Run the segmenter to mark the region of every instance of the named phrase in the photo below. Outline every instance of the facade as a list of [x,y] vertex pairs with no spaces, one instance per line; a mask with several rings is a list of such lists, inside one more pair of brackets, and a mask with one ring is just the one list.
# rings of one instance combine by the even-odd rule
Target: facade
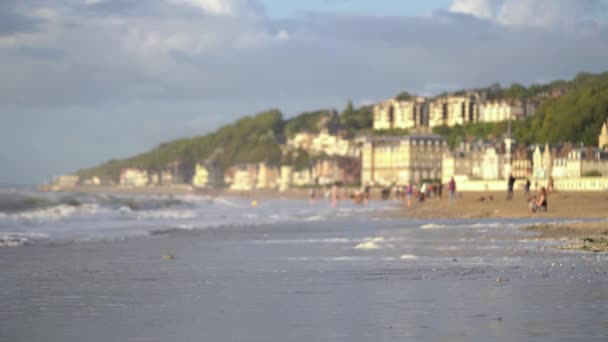
[[254,189],[256,184],[257,176],[257,166],[254,164],[246,164],[240,166],[235,169],[232,178],[232,183],[230,186],[230,190],[245,191],[249,191]]
[[268,189],[277,188],[279,185],[279,179],[280,171],[278,167],[269,165],[265,163],[259,163],[258,167],[256,189]]
[[532,166],[532,155],[528,147],[522,144],[513,152],[511,159],[511,173],[515,178],[520,179],[525,179],[531,177],[533,169]]
[[312,139],[311,145],[309,150],[313,152],[324,153],[331,156],[353,156],[357,155],[357,150],[355,145],[348,140],[344,139],[338,135],[333,135],[329,133],[327,129],[323,129],[317,136]]
[[536,108],[536,103],[532,101],[513,100],[509,99],[508,100],[490,101],[485,102],[480,105],[480,122],[496,122],[505,121],[511,119],[522,119],[533,115]]
[[280,191],[284,191],[291,187],[293,183],[294,177],[294,175],[293,166],[284,165],[280,167],[280,182],[279,189]]
[[378,130],[381,129],[408,129],[418,127],[423,127],[428,125],[428,104],[426,98],[422,97],[417,97],[407,100],[399,100],[392,98],[382,102],[373,107],[373,128]]
[[192,180],[192,186],[199,188],[217,188],[222,186],[224,178],[221,170],[219,166],[215,163],[205,162],[207,163],[196,163],[194,173]]
[[312,145],[312,142],[315,137],[315,135],[309,132],[300,132],[295,134],[294,138],[289,138],[287,142],[287,146],[296,149],[300,148],[307,151],[311,149]]
[[605,121],[602,126],[601,131],[598,137],[598,148],[603,149],[607,149],[608,147],[608,122],[606,121]]
[[576,148],[569,152],[567,159],[567,170],[568,178],[579,178],[587,176],[591,173],[595,173],[601,175],[601,177],[608,177],[608,152],[595,148],[587,147],[589,148]]
[[407,129],[429,127],[431,128],[444,125],[450,126],[481,122],[495,122],[528,117],[533,115],[538,104],[535,100],[515,100],[511,99],[492,101],[485,101],[485,95],[475,91],[469,91],[461,93],[443,96],[430,100],[423,97],[413,97],[408,100],[398,100],[394,98],[381,102],[373,107],[373,128],[377,130],[388,129]]
[[444,125],[451,126],[479,122],[480,116],[479,108],[480,100],[480,94],[473,92],[462,95],[453,96],[451,95],[438,98],[430,102],[429,107],[429,119],[428,123],[429,127],[434,127]]
[[442,175],[442,159],[448,148],[446,139],[436,135],[410,135],[401,137],[380,137],[370,140],[364,144],[362,154],[361,183],[385,185],[398,184],[406,184],[411,181],[427,179],[440,179]]
[[126,168],[121,171],[120,180],[120,185],[125,186],[130,186],[139,187],[148,185],[149,181],[148,173],[147,171],[134,168]]
[[53,182],[54,186],[62,188],[67,187],[72,187],[76,186],[79,182],[80,181],[80,177],[76,175],[65,175],[57,177],[56,177]]

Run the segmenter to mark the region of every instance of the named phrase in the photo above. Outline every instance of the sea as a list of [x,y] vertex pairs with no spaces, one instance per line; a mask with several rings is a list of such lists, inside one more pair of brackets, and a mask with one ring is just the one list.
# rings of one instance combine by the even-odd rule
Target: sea
[[312,202],[302,199],[239,198],[226,196],[127,194],[45,193],[28,188],[0,188],[0,341],[439,341],[608,341],[608,254],[557,250],[562,241],[546,241],[520,229],[527,225],[569,221],[565,219],[406,219],[387,214],[395,210],[406,210],[397,200],[373,200],[364,205],[342,200],[335,207],[322,198]]

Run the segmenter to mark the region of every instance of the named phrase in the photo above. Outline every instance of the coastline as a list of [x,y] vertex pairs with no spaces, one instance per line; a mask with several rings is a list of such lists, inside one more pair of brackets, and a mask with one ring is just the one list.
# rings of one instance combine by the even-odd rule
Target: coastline
[[[608,252],[608,192],[555,192],[548,194],[549,208],[547,212],[532,213],[528,209],[528,204],[522,191],[516,191],[512,200],[506,200],[506,192],[487,191],[485,192],[459,192],[454,204],[451,206],[446,195],[441,198],[430,198],[423,202],[414,201],[411,208],[407,208],[405,200],[397,200],[394,196],[385,201],[396,204],[395,209],[382,212],[383,217],[399,219],[435,219],[439,218],[448,219],[511,218],[515,219],[530,218],[586,220],[591,222],[556,223],[524,227],[523,230],[538,233],[537,238],[564,241],[558,248],[563,249],[602,252]],[[60,189],[59,192],[112,193],[127,194],[174,195],[227,196],[254,199],[308,199],[308,189],[289,189],[283,192],[270,189],[247,191],[195,189],[189,186],[177,185],[175,186],[141,187],[81,186]],[[380,201],[380,189],[372,189],[371,201]],[[347,188],[349,194],[355,188]]]

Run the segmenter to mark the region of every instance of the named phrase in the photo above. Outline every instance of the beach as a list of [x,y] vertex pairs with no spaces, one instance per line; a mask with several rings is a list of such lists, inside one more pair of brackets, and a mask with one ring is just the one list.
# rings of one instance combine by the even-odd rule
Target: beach
[[[368,205],[342,200],[335,206],[323,199],[311,202],[305,196],[285,199],[250,195],[236,196],[166,193],[40,193],[32,190],[6,192],[18,200],[3,205],[41,203],[45,206],[1,212],[0,216],[1,238],[14,242],[0,249],[0,304],[0,340],[15,341],[270,341],[362,341],[415,339],[460,341],[567,340],[604,341],[608,295],[604,289],[608,274],[608,254],[559,249],[564,241],[552,235],[549,240],[524,227],[572,223],[572,219],[523,213],[522,217],[475,217],[472,211],[467,218],[431,215],[416,217],[419,213],[447,206],[447,200],[429,200],[408,211],[399,200],[379,200],[375,190]],[[476,202],[465,193],[455,205],[463,210]],[[505,200],[496,197],[486,210]],[[591,220],[592,215],[574,220]]]

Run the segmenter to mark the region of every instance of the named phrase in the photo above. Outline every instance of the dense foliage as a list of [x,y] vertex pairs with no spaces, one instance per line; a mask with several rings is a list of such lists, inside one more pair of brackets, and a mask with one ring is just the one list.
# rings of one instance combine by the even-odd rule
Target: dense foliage
[[585,74],[579,74],[573,81],[568,83],[568,92],[559,97],[543,102],[534,116],[526,121],[522,127],[515,132],[517,137],[523,141],[528,142],[552,143],[562,141],[582,142],[586,145],[596,145],[598,135],[601,129],[602,124],[608,116],[608,71],[599,75]]
[[[558,89],[568,89],[566,93],[558,97],[550,98],[543,101],[536,111],[535,115],[525,120],[512,122],[512,130],[517,141],[528,144],[536,143],[581,142],[587,145],[596,145],[601,126],[608,116],[608,72],[596,75],[581,73],[571,82],[556,81],[546,85],[534,85],[527,88],[520,86],[513,86],[504,92],[507,94],[520,92],[524,98],[536,94],[545,93]],[[481,123],[450,127],[442,126],[433,128],[433,132],[447,137],[449,144],[453,146],[468,136],[488,138],[502,138],[508,129],[508,122],[494,123]]]
[[194,163],[201,162],[213,155],[223,168],[242,163],[266,161],[277,165],[281,157],[281,151],[278,139],[283,133],[284,122],[281,113],[277,110],[271,110],[259,114],[254,117],[245,117],[230,125],[225,126],[213,133],[203,136],[186,139],[181,139],[166,143],[150,151],[125,160],[113,160],[91,169],[83,170],[78,173],[81,177],[99,176],[106,179],[118,180],[122,168],[131,167],[149,170],[160,170],[166,168],[169,163],[179,160],[185,178],[190,178]]
[[346,136],[350,138],[354,137],[358,133],[364,131],[370,131],[373,125],[373,121],[372,106],[362,106],[356,109],[354,107],[351,100],[347,104],[347,105],[340,115],[340,123],[342,127],[346,130]]
[[306,112],[286,121],[285,127],[285,135],[288,137],[293,137],[297,133],[305,131],[312,133],[318,133],[322,127],[326,123],[330,126],[335,125],[336,118],[333,111],[323,110],[318,110],[320,111]]

